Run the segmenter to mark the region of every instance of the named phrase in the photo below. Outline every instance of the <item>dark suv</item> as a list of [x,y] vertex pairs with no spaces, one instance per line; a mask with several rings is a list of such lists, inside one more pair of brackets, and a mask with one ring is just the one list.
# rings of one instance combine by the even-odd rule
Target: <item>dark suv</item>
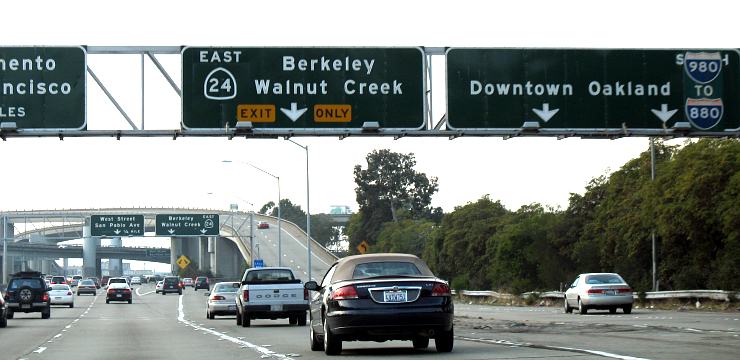
[[7,311],[7,318],[12,319],[15,312],[22,312],[26,313],[35,312],[41,312],[42,319],[50,319],[50,300],[48,292],[50,290],[40,272],[26,271],[13,274],[9,282],[5,296]]
[[175,292],[182,295],[182,288],[180,285],[180,278],[177,276],[166,276],[163,280],[163,285],[161,291],[162,295],[166,295],[169,292]]
[[202,277],[197,277],[195,280],[194,287],[195,292],[199,289],[201,289],[210,290],[208,277],[206,277],[200,276]]

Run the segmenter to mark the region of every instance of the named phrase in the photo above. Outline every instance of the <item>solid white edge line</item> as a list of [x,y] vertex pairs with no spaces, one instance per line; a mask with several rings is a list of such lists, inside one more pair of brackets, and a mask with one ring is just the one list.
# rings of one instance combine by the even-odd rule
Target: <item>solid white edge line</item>
[[203,331],[204,334],[209,334],[217,336],[222,340],[226,340],[241,346],[243,348],[249,348],[255,350],[262,355],[260,357],[273,357],[285,360],[293,360],[293,359],[283,354],[279,354],[266,348],[265,346],[259,346],[237,338],[225,334],[199,325],[192,321],[185,319],[185,315],[183,309],[183,295],[179,295],[178,304],[178,321],[194,328],[194,330],[198,330]]

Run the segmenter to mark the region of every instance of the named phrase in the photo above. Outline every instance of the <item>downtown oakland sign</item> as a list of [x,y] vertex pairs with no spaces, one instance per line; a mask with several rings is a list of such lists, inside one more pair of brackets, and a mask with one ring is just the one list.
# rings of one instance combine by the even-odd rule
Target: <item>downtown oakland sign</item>
[[81,130],[86,128],[86,51],[81,47],[0,47],[0,123],[15,123],[16,129],[60,129]]
[[182,79],[183,83],[182,126],[186,129],[216,129],[233,128],[239,122],[251,122],[254,128],[305,129],[337,129],[360,128],[367,122],[377,122],[380,127],[387,129],[421,129],[424,125],[425,83],[424,79],[425,57],[422,48],[208,48],[186,47],[182,53]]
[[451,129],[522,129],[525,122],[537,124],[540,130],[556,130],[574,133],[612,129],[660,131],[681,125],[689,131],[736,132],[740,129],[740,58],[737,50],[653,50],[561,49],[492,49],[452,48],[447,51],[448,124]]

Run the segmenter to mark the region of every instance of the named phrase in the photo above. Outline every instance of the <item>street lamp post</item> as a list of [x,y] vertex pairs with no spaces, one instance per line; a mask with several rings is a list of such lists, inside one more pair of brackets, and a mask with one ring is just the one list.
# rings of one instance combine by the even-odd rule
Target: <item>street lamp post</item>
[[309,172],[309,160],[308,145],[304,146],[288,138],[287,140],[300,147],[304,149],[306,154],[306,191],[307,195],[306,212],[306,218],[307,226],[306,224],[307,242],[307,253],[308,281],[311,281],[312,264],[311,243],[311,239],[310,202]]
[[[278,214],[278,266],[282,266],[282,244],[281,240],[282,236],[281,223],[282,222],[280,201],[281,197],[280,177],[273,174],[248,162],[243,163],[251,167],[276,179],[277,183],[278,191],[278,200],[277,204]],[[232,160],[222,160],[222,163],[232,163]]]

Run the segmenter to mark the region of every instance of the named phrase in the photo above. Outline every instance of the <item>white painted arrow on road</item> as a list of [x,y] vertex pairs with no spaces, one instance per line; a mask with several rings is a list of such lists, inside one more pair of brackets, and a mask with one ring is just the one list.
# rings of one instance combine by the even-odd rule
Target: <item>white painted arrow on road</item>
[[294,122],[298,120],[308,109],[306,108],[298,109],[297,103],[292,101],[290,109],[282,108],[279,109]]
[[661,110],[651,109],[651,112],[658,117],[661,121],[666,122],[678,111],[678,109],[668,110],[668,105],[666,104],[661,104]]
[[543,109],[539,109],[533,108],[532,111],[536,113],[543,121],[547,122],[560,110],[558,109],[554,109],[550,110],[549,105],[548,103],[543,103],[542,108]]

